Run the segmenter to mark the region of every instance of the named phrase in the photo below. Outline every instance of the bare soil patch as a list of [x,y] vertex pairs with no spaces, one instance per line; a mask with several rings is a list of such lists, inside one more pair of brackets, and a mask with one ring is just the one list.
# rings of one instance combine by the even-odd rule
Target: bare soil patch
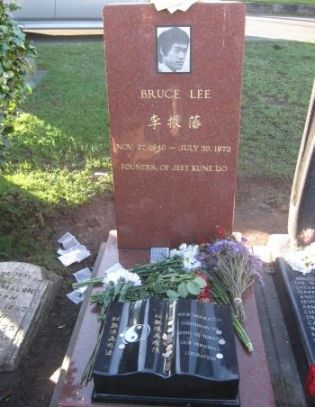
[[236,200],[235,213],[234,230],[242,233],[248,240],[251,245],[262,245],[266,243],[270,234],[283,234],[287,233],[288,214],[291,185],[287,182],[277,180],[261,179],[242,179],[238,184]]
[[[14,371],[0,374],[0,406],[7,407],[48,407],[55,386],[50,378],[62,363],[71,335],[80,306],[71,303],[65,296],[70,290],[71,283],[68,275],[64,282],[57,295],[53,306],[47,318],[41,325],[38,333],[28,352],[22,359],[18,368]],[[236,199],[235,230],[243,233],[252,245],[265,244],[270,233],[287,233],[287,222],[290,185],[279,181],[252,179],[242,179],[238,185],[238,191]],[[94,253],[91,260],[89,259],[88,265],[92,265],[96,257],[100,244],[106,240],[109,231],[115,227],[114,202],[111,194],[103,194],[93,199],[87,204],[77,208],[60,210],[56,216],[48,220],[57,238],[68,230],[73,234]]]

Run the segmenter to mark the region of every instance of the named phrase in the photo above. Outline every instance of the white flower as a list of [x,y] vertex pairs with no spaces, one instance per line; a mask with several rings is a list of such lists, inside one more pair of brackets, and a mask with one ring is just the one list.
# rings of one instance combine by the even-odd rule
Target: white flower
[[187,271],[191,271],[197,269],[201,267],[201,263],[195,258],[198,254],[199,250],[199,246],[197,245],[188,245],[184,243],[180,245],[178,249],[174,249],[170,251],[170,257],[174,257],[177,256],[181,258],[183,262],[184,269]]
[[304,274],[310,273],[310,272],[315,270],[315,243],[313,243],[301,249],[300,248],[294,251],[290,251],[285,257],[285,259],[289,266],[295,270]]
[[115,285],[119,282],[128,283],[128,282],[135,286],[141,286],[141,280],[139,276],[135,273],[130,272],[124,268],[120,268],[112,271],[108,271],[105,275],[103,281],[103,285],[108,285],[111,281]]

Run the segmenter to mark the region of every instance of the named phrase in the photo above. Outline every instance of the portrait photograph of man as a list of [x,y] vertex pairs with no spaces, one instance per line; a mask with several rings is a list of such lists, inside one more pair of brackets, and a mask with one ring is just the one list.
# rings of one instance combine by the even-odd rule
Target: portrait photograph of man
[[191,72],[190,53],[190,27],[164,27],[157,27],[156,36],[157,34],[157,73],[187,73]]

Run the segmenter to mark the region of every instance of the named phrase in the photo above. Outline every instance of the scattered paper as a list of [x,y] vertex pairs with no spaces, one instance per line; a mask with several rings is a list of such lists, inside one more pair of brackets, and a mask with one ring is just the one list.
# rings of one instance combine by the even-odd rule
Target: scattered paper
[[58,243],[60,243],[63,247],[66,250],[70,250],[80,245],[80,244],[77,240],[71,233],[68,232],[58,239]]
[[91,254],[89,250],[87,250],[85,246],[80,246],[80,247],[70,252],[60,256],[58,258],[64,266],[68,266],[76,262],[80,262],[90,256]]
[[[78,288],[71,292],[71,293],[67,294],[67,297],[73,302],[77,304],[78,304],[83,301],[84,296],[83,295],[87,289],[88,287],[87,285]],[[86,268],[81,269],[73,274],[73,275],[77,282],[83,282],[89,280],[91,277],[91,272],[90,268],[86,267]]]
[[57,250],[58,258],[64,266],[68,266],[76,262],[80,262],[85,259],[91,255],[90,251],[83,245],[78,242],[78,240],[70,233],[68,232],[58,239],[58,243],[59,243],[64,247]]
[[83,300],[83,295],[77,290],[75,290],[67,294],[67,296],[73,303],[78,304],[82,302]]
[[91,278],[91,272],[90,268],[86,267],[86,268],[81,269],[73,274],[77,282],[82,282]]
[[[75,249],[73,248],[69,248],[71,249],[65,250],[60,248],[57,250],[57,254],[61,256],[62,255],[69,253]],[[78,248],[81,246],[79,245],[74,248]]]
[[87,285],[80,287],[76,289],[80,294],[84,294],[88,287]]
[[169,255],[170,251],[168,247],[153,247],[155,248],[151,248],[150,255],[150,263],[154,263],[165,260],[165,259],[169,257]]
[[[57,250],[58,258],[65,267],[77,262],[80,262],[90,256],[91,252],[83,245],[82,245],[71,233],[67,232],[58,239],[58,243],[64,247]],[[82,303],[83,299],[83,295],[87,288],[87,286],[83,286],[67,294],[67,296],[70,300],[76,304]],[[90,268],[86,267],[77,271],[74,276],[77,282],[82,282],[91,279],[91,272]]]
[[166,9],[172,14],[173,13],[177,10],[186,11],[195,3],[196,3],[200,0],[151,0],[151,1],[155,6],[158,12],[159,11]]

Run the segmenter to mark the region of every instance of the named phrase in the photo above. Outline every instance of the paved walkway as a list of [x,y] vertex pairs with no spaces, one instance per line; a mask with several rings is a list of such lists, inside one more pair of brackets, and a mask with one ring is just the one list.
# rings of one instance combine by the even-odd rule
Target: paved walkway
[[311,43],[315,43],[315,18],[308,18],[289,16],[291,17],[271,16],[246,16],[246,36],[263,38],[274,39],[298,41]]
[[[246,16],[246,36],[249,37],[286,40],[315,43],[315,18],[308,18],[289,16],[291,17],[271,16]],[[33,34],[38,34],[55,37],[63,37],[82,36],[87,37],[96,35],[100,37],[103,33],[102,28],[102,21],[93,21],[78,21],[46,22],[33,22],[29,21],[27,27],[26,31]]]

